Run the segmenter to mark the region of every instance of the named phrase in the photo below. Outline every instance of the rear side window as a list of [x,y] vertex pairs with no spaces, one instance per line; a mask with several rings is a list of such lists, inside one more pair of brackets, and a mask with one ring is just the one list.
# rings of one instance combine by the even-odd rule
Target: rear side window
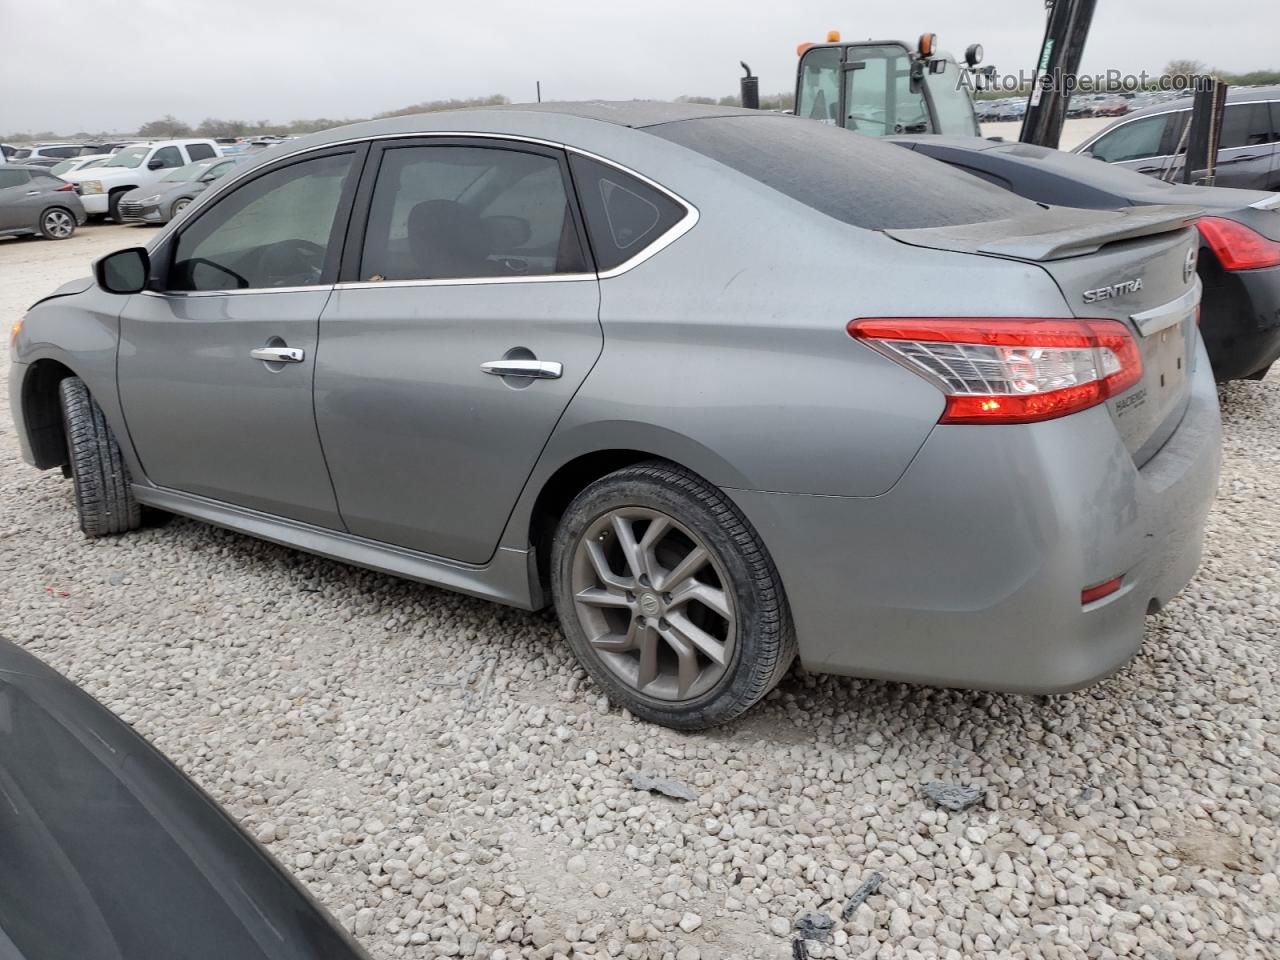
[[1272,129],[1270,113],[1267,102],[1230,105],[1226,110],[1223,121],[1220,149],[1228,149],[1264,145],[1272,142]]
[[958,225],[1007,219],[1039,211],[1038,205],[921,155],[871,137],[854,135],[840,128],[784,116],[763,114],[756,116],[711,118],[659,125],[645,130],[709,157],[781,193],[839,221],[870,230],[907,229]]
[[689,214],[685,207],[661,191],[616,168],[586,157],[574,155],[570,161],[598,270],[605,271],[616,268],[645,250]]
[[27,171],[23,170],[7,170],[0,168],[0,189],[20,186],[28,183],[29,177]]
[[191,161],[206,159],[216,156],[214,149],[210,145],[201,143],[192,143],[186,145],[187,152]]

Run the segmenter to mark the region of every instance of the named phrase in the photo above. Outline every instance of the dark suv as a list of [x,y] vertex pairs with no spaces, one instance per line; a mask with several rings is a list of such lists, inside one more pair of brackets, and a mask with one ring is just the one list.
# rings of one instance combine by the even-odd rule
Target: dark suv
[[[1229,93],[1218,160],[1216,185],[1259,190],[1280,191],[1280,87],[1239,88]],[[1167,175],[1181,163],[1175,157],[1191,114],[1192,100],[1187,98],[1157,105],[1130,115],[1110,126],[1077,148],[1075,152],[1154,176]]]

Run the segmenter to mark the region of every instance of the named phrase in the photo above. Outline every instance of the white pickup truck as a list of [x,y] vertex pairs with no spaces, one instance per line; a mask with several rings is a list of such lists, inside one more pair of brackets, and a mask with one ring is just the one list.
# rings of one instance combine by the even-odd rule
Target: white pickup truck
[[77,185],[85,211],[90,215],[108,214],[115,222],[120,222],[118,204],[125,194],[135,188],[160,180],[169,171],[193,161],[219,156],[220,150],[212,139],[180,139],[145,143],[123,148],[104,164],[80,172],[66,175],[65,179]]

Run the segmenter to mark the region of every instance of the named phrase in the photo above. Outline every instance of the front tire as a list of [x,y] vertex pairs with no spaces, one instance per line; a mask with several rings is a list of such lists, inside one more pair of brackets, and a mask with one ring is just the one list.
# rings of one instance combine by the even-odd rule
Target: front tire
[[177,218],[192,202],[191,198],[184,197],[175,200],[171,206],[169,217],[170,221]]
[[756,531],[722,492],[690,472],[664,461],[651,461],[616,471],[585,488],[564,511],[552,545],[552,589],[562,628],[579,661],[612,699],[643,719],[677,729],[700,730],[730,721],[745,713],[778,683],[795,657],[796,641],[779,576]]
[[108,203],[108,215],[112,222],[118,225],[123,223],[119,210],[119,206],[128,190],[118,190],[109,194]]
[[118,444],[100,408],[80,378],[70,376],[59,383],[59,394],[68,451],[70,473],[73,481],[75,502],[81,529],[90,538],[123,533],[137,528],[141,522],[141,510],[132,493],[130,477]]
[[39,229],[42,236],[49,240],[62,240],[70,238],[74,234],[76,227],[76,220],[74,215],[63,207],[53,207],[44,211],[41,215],[39,223]]

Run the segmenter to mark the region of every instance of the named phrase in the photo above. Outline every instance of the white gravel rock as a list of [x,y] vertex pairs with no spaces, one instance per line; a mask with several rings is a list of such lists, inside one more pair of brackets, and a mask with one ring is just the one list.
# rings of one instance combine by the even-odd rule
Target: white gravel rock
[[[749,717],[711,735],[686,735],[640,724],[609,703],[576,665],[552,620],[337,564],[182,519],[120,538],[86,542],[75,527],[69,482],[20,463],[0,388],[0,513],[2,632],[71,677],[152,740],[296,873],[376,958],[480,957],[782,960],[790,955],[794,920],[812,911],[840,918],[845,901],[875,871],[885,878],[879,890],[837,924],[831,943],[809,944],[814,958],[987,958],[1260,960],[1280,955],[1280,674],[1280,381],[1223,387],[1226,463],[1199,576],[1150,625],[1136,663],[1082,694],[1039,698],[950,691],[792,673]],[[11,317],[110,249],[137,243],[137,229],[89,226],[64,243],[0,240],[0,311]],[[939,809],[919,792],[928,781],[977,788],[984,799],[963,813]],[[681,802],[631,787],[638,770],[687,784],[697,799]]]

